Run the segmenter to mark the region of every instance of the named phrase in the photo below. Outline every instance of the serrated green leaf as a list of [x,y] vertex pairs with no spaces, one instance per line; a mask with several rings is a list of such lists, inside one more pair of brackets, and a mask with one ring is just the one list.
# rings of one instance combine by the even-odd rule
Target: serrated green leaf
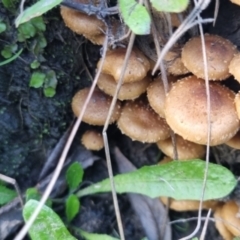
[[124,21],[135,34],[142,35],[149,34],[150,32],[151,19],[145,7],[138,3],[134,0],[119,0],[119,8]]
[[21,24],[30,20],[31,19],[41,15],[53,8],[62,2],[62,0],[41,0],[39,1],[30,7],[26,9],[23,13],[18,16],[15,22],[16,27],[17,27]]
[[[175,161],[162,165],[146,166],[136,171],[115,176],[114,178],[116,190],[119,193],[126,193],[128,192],[144,194],[152,198],[163,196],[171,197],[178,200],[200,200],[201,198],[205,167],[205,161],[200,160],[182,161]],[[227,195],[235,188],[237,181],[232,173],[224,167],[216,164],[209,163],[208,176],[204,198],[204,200],[216,199],[221,198]],[[107,179],[81,190],[77,194],[78,197],[84,196],[89,194],[112,191],[111,190],[109,179]]]
[[[76,238],[71,235],[57,214],[50,208],[45,205],[44,205],[36,219],[30,229],[29,232],[30,235],[32,240],[58,240],[62,239],[67,240],[76,240]],[[36,208],[38,206],[39,202],[35,200],[29,200],[25,205],[23,209],[23,215],[25,222],[28,221],[32,214]]]
[[80,230],[80,234],[87,240],[97,240],[95,239],[100,240],[120,240],[117,238],[115,238],[105,234],[101,234],[91,233],[86,232],[82,230]]
[[66,201],[66,207],[65,205],[66,214],[68,222],[70,222],[76,215],[79,211],[80,207],[80,203],[79,200],[76,195],[73,194],[69,196]]
[[71,164],[67,170],[66,175],[66,179],[68,186],[71,191],[75,190],[79,185],[81,183],[83,176],[83,169],[81,165],[77,162]]
[[177,12],[175,13],[183,12],[187,7],[189,3],[189,0],[155,0],[150,0],[151,3],[154,8],[159,11],[168,12]]
[[1,185],[0,186],[0,205],[1,205],[5,204],[9,202],[17,196],[16,191],[10,189],[5,186]]

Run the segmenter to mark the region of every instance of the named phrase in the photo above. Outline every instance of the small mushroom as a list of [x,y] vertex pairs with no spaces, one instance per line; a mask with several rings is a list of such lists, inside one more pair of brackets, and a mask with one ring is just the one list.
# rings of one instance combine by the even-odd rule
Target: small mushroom
[[161,139],[167,139],[170,135],[170,130],[164,119],[159,117],[149,105],[145,99],[141,98],[133,101],[127,101],[125,105],[123,106],[120,118],[119,118],[117,123],[119,128],[123,134],[125,134],[131,138],[132,140],[136,140],[142,142],[150,142],[148,143],[156,142]]
[[[159,77],[158,77],[148,86],[147,91],[147,95],[150,106],[154,109],[155,112],[159,114],[160,117],[165,118],[164,107],[166,96],[163,83],[161,78]],[[174,82],[176,81],[175,77],[169,76],[168,77],[169,85],[170,89],[173,81]]]
[[[209,80],[221,80],[225,79],[230,76],[229,72],[228,67],[234,55],[237,51],[235,46],[228,40],[216,35],[205,34],[204,36],[206,49],[207,63],[207,71]],[[202,50],[201,37],[194,37],[188,41],[185,45],[182,50],[182,59],[183,63],[187,69],[199,78],[204,78],[204,64]]]
[[[105,123],[108,113],[112,99],[112,98],[96,88],[93,93],[91,98],[88,104],[85,112],[83,116],[83,121],[91,125],[98,125],[102,126]],[[72,100],[72,109],[76,117],[78,117],[82,109],[90,90],[90,88],[86,88],[77,92],[74,96]],[[110,123],[114,122],[119,118],[120,114],[121,105],[120,101],[117,101],[117,102],[114,109],[110,119]]]
[[235,4],[240,5],[240,0],[230,0],[231,2]]
[[239,53],[235,55],[231,61],[229,67],[229,71],[239,83],[240,81],[240,68],[239,70],[240,62],[240,53]]
[[240,149],[240,131],[238,131],[232,138],[225,143],[227,145],[235,149]]
[[[160,198],[164,205],[167,205],[168,203],[168,198],[169,200],[169,208],[176,211],[191,211],[198,210],[199,208],[200,201],[194,200],[177,200],[170,198],[164,197],[160,197]],[[214,200],[210,200],[208,201],[204,201],[203,204],[203,209],[215,209],[218,204],[218,202]]]
[[[127,83],[132,82],[139,81],[146,77],[147,73],[150,69],[150,64],[149,60],[145,57],[143,53],[141,53],[138,49],[134,48],[131,53],[128,62],[126,70],[124,76],[123,83]],[[118,82],[123,68],[123,65],[126,53],[126,49],[124,48],[119,48],[107,52],[103,65],[102,72],[113,76],[116,82]],[[98,68],[101,63],[102,59],[98,62]]]
[[224,240],[233,240],[234,236],[227,228],[223,220],[221,211],[222,207],[223,206],[218,206],[220,207],[217,207],[214,213],[215,225],[220,234]]
[[97,151],[101,150],[104,146],[104,144],[102,134],[95,130],[87,130],[82,136],[81,141],[83,145],[84,145],[86,149],[90,150]]
[[[123,100],[132,100],[138,97],[143,93],[147,90],[146,89],[151,81],[151,77],[147,76],[145,78],[137,82],[134,82],[126,83],[122,85],[118,95],[118,99]],[[98,82],[97,84],[99,88],[107,94],[111,96],[114,96],[117,84],[113,77],[112,76],[107,74],[101,73],[99,77]]]
[[240,118],[240,90],[235,96],[234,102],[235,102],[236,109],[239,120]]
[[[183,159],[185,160],[197,158],[201,158],[204,156],[205,152],[205,146],[203,145],[201,145],[185,140],[180,136],[176,135],[176,145],[178,156],[179,159]],[[168,156],[173,159],[174,157],[174,150],[171,137],[167,139],[158,141],[157,144],[157,145],[162,152]]]
[[[95,44],[102,45],[104,41],[106,28],[105,23],[93,15],[88,15],[84,13],[75,10],[67,7],[61,6],[61,14],[64,21],[67,26],[73,31],[79,34],[83,35]],[[88,1],[84,0],[73,0],[77,3],[81,3],[88,4]]]
[[227,229],[235,236],[240,236],[240,223],[239,210],[239,206],[234,201],[230,201],[226,203],[225,203],[221,209],[221,216]]
[[[167,122],[174,132],[181,136],[185,139],[189,141],[204,145],[207,145],[207,130],[208,126],[207,117],[207,100],[205,82],[201,79],[194,76],[191,76],[186,78],[182,79],[175,83],[173,85],[166,98],[165,107],[165,114]],[[211,134],[210,145],[212,146],[224,143],[233,137],[239,129],[239,121],[234,103],[234,98],[235,96],[233,92],[227,88],[215,82],[211,82],[209,87],[211,99],[210,106],[211,104],[211,111],[210,115],[211,121]]]
[[164,60],[166,64],[167,72],[175,76],[182,75],[189,73],[189,71],[184,65],[182,61],[180,52],[177,50],[173,51],[170,51],[165,55]]

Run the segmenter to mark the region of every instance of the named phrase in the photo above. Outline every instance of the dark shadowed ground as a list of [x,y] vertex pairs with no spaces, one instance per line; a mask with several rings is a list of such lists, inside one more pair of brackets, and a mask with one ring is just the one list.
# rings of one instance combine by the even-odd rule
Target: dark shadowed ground
[[[26,43],[18,43],[19,49],[24,46],[24,51],[18,59],[0,68],[0,173],[16,179],[23,191],[37,183],[40,172],[51,151],[72,122],[74,118],[70,106],[71,98],[77,90],[90,85],[91,81],[90,75],[94,74],[96,62],[100,56],[99,52],[100,48],[89,43],[82,37],[74,34],[62,23],[58,8],[48,13],[44,18],[46,23],[47,29],[44,34],[47,40],[47,45],[42,56],[46,59],[42,64],[42,69],[51,69],[55,71],[58,82],[56,94],[53,98],[45,98],[42,89],[29,88],[29,80],[32,72],[30,65],[35,56],[30,47],[35,42],[31,39]],[[73,223],[77,226],[89,232],[104,233],[116,236],[117,228],[111,194],[105,194],[98,196],[86,197],[81,200],[82,207],[80,212]],[[155,146],[146,146],[137,142],[133,142],[126,137],[122,136],[114,125],[109,130],[110,146],[117,145],[136,167],[157,163],[162,156]],[[226,37],[240,48],[240,7],[232,4],[227,0],[221,0],[219,14],[215,27],[211,25],[205,26],[205,31]],[[134,213],[126,196],[122,195],[119,199],[125,232],[127,240],[138,240],[144,237],[144,233],[138,218]],[[14,42],[17,34],[13,25],[14,13],[7,11],[0,2],[0,18],[9,24],[9,32],[0,34],[0,51],[5,44]],[[105,160],[99,160],[86,170],[84,180],[88,182],[96,182],[108,176]],[[190,233],[196,225],[196,221],[173,225],[173,240],[178,239]],[[172,220],[197,216],[197,212],[178,213],[170,210],[170,216]],[[210,222],[206,236],[206,240],[221,239],[214,227],[214,223]],[[234,156],[228,155],[229,159],[225,159],[224,165],[230,168],[238,169],[240,165],[232,163],[239,155],[236,151]],[[240,89],[239,84],[230,79],[227,84],[236,92]],[[204,17],[213,15],[214,5],[213,4],[203,13]],[[57,210],[61,215],[64,208],[57,206]],[[15,229],[7,239],[12,239],[16,232]],[[104,159],[104,152],[101,151],[98,156]],[[88,128],[84,123],[81,130]],[[114,173],[118,173],[114,163]],[[239,176],[239,171],[235,171],[236,176]],[[0,55],[0,62],[4,59]],[[81,141],[77,139],[75,144]]]

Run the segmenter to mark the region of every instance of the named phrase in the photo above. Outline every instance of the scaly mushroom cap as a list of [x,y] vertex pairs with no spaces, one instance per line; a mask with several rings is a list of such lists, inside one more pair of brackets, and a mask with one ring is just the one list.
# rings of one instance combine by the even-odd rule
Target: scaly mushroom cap
[[[128,62],[123,81],[125,83],[133,82],[142,80],[147,74],[147,73],[150,69],[150,63],[149,61],[138,49],[134,48],[131,53]],[[105,59],[103,65],[102,72],[113,76],[116,82],[118,82],[121,74],[125,57],[126,53],[126,49],[124,48],[119,48],[111,51],[108,51]],[[101,63],[102,59],[98,62],[98,68]]]
[[[148,86],[147,91],[147,97],[150,105],[154,110],[155,112],[159,114],[160,117],[165,118],[164,107],[166,96],[163,83],[161,78],[159,77],[158,77]],[[177,79],[171,76],[168,76],[169,87],[171,88],[172,82],[175,82],[176,80]]]
[[81,141],[83,145],[84,145],[86,149],[95,151],[99,151],[100,150],[104,147],[104,143],[102,135],[98,131],[94,130],[87,130],[82,136]]
[[[176,211],[191,211],[198,210],[199,208],[200,201],[194,200],[177,200],[170,198],[169,199],[169,208]],[[218,202],[214,200],[210,200],[208,201],[204,201],[203,204],[203,209],[211,209],[209,208],[215,209],[218,204]],[[160,197],[160,198],[164,205],[167,205],[168,203],[168,198],[166,197]]]
[[[205,34],[204,36],[205,40],[207,61],[208,66],[207,71],[209,80],[221,80],[225,79],[230,76],[228,68],[229,64],[233,57],[236,52],[236,47],[228,40],[216,35]],[[186,68],[199,78],[204,78],[204,64],[202,52],[202,46],[200,37],[196,37],[189,40],[185,45],[182,50],[182,60]]]
[[[179,159],[188,160],[188,159],[201,158],[204,156],[205,152],[205,146],[201,145],[185,140],[181,137],[177,135],[176,136],[176,145],[178,156]],[[174,150],[171,137],[167,139],[158,141],[157,144],[157,145],[162,152],[168,156],[173,159],[174,157]]]
[[217,207],[217,208],[214,213],[215,225],[220,234],[224,240],[233,240],[234,236],[227,228],[224,223],[223,220],[221,210],[222,210],[222,206],[221,206]]
[[[146,89],[151,81],[151,77],[147,76],[145,78],[137,82],[127,83],[126,83],[122,85],[118,95],[118,99],[123,100],[132,100],[138,97],[143,93],[147,90]],[[114,96],[117,84],[113,77],[112,76],[107,74],[101,73],[98,80],[97,84],[99,88],[107,94],[111,96]]]
[[[65,23],[70,29],[78,34],[84,35],[84,36],[95,44],[101,45],[104,41],[105,36],[104,33],[106,29],[105,23],[97,18],[96,16],[92,15],[88,15],[84,13],[75,10],[67,7],[61,6],[61,14],[63,19]],[[88,1],[84,0],[74,0],[75,2],[88,4]]]
[[[165,113],[167,122],[174,132],[180,135],[185,139],[196,143],[206,145],[207,143],[207,100],[205,82],[201,79],[194,76],[191,76],[174,83],[166,98],[165,107]],[[224,143],[235,135],[239,128],[239,121],[234,103],[234,98],[235,96],[233,92],[227,88],[217,83],[212,83],[210,83],[211,115],[210,113],[211,121],[211,136],[210,145],[212,146]]]
[[240,64],[240,53],[239,53],[235,55],[231,61],[229,67],[229,71],[239,83],[240,81],[240,66],[239,68]]
[[240,224],[239,211],[239,207],[234,201],[230,201],[226,203],[225,203],[222,208],[221,211],[221,215],[222,219],[226,221],[224,223],[227,229],[235,236],[240,236]]
[[170,135],[170,130],[164,119],[160,118],[149,105],[145,99],[141,98],[133,101],[127,101],[125,105],[123,106],[122,110],[121,115],[117,123],[119,128],[123,134],[125,134],[134,140],[137,140],[141,142],[156,142],[161,139],[167,139]]
[[[109,96],[104,93],[98,89],[95,89],[91,98],[88,104],[85,112],[83,117],[83,121],[89,124],[94,125],[98,125],[102,126],[105,123],[108,113],[112,99],[113,98]],[[90,88],[86,88],[77,92],[74,96],[72,100],[72,109],[76,117],[78,117],[82,109],[86,99],[90,90]],[[114,122],[119,118],[120,114],[121,105],[120,101],[117,101],[111,117],[110,119],[110,123]]]

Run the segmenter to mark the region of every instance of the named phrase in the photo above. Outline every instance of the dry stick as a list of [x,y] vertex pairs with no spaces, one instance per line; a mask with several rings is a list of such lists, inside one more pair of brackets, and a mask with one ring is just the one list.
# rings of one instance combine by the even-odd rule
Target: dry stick
[[[199,208],[198,213],[198,220],[197,225],[195,229],[190,235],[186,237],[181,239],[182,240],[186,240],[191,238],[197,233],[200,228],[201,224],[201,218],[203,201],[206,187],[208,172],[209,161],[210,149],[211,129],[211,105],[209,82],[207,68],[208,70],[207,58],[206,53],[206,49],[203,31],[202,25],[203,24],[199,23],[200,37],[201,35],[202,51],[204,67],[204,74],[206,90],[207,100],[207,142],[206,157],[206,161],[204,175],[202,190],[202,191]],[[199,21],[201,19],[200,15],[199,13],[197,17]],[[197,4],[195,0],[195,4]]]
[[[37,217],[42,208],[50,194],[58,177],[60,173],[67,155],[74,138],[79,127],[86,109],[88,104],[96,85],[103,65],[103,61],[102,61],[96,74],[95,78],[93,82],[86,100],[80,113],[75,124],[74,125],[67,142],[64,148],[61,156],[58,163],[55,171],[50,182],[45,191],[37,207],[25,225],[14,239],[15,240],[21,240],[27,233],[29,229]],[[108,42],[108,35],[106,35],[103,47],[103,53],[102,58],[104,59],[106,55],[107,48]]]
[[[234,228],[240,232],[240,228],[237,226],[226,220],[224,220],[221,218],[212,218],[207,216],[205,217],[201,217],[201,221],[207,221],[207,220],[209,221],[216,222],[218,221],[224,223],[226,225],[228,225]],[[171,225],[179,223],[184,223],[192,221],[195,221],[199,219],[199,217],[190,217],[192,218],[179,219],[169,222],[170,226]]]
[[215,4],[214,15],[214,20],[213,25],[214,27],[217,19],[217,18],[219,10],[220,2],[219,0],[216,0]]
[[205,223],[204,224],[202,232],[199,240],[204,240],[206,235],[206,232],[209,220],[211,212],[211,209],[209,209],[206,219]]
[[18,195],[19,200],[21,205],[22,208],[24,204],[23,205],[23,200],[21,194],[21,192],[16,180],[7,176],[6,176],[2,174],[0,174],[0,180],[2,180],[13,185],[14,186],[16,191]]
[[[162,51],[152,72],[153,74],[156,72],[160,65],[163,59],[166,54],[170,49],[183,34],[189,29],[198,23],[197,21],[193,22],[197,15],[203,10],[207,7],[210,2],[210,0],[203,0],[199,2],[198,2],[195,6],[191,13],[189,15],[178,28],[173,34],[162,50]],[[201,22],[208,22],[213,20],[208,19],[207,20]]]
[[113,176],[111,161],[109,148],[107,135],[106,132],[109,125],[110,119],[114,108],[116,104],[117,99],[123,80],[124,75],[126,70],[128,61],[132,50],[135,38],[135,34],[131,32],[131,34],[126,54],[124,59],[123,66],[121,73],[115,92],[114,96],[112,100],[110,108],[108,114],[107,119],[106,119],[102,134],[103,134],[105,150],[107,164],[109,176],[110,181],[111,185],[113,199],[118,226],[121,239],[121,240],[125,240],[124,233],[121,218],[121,217],[118,204],[116,191]]

